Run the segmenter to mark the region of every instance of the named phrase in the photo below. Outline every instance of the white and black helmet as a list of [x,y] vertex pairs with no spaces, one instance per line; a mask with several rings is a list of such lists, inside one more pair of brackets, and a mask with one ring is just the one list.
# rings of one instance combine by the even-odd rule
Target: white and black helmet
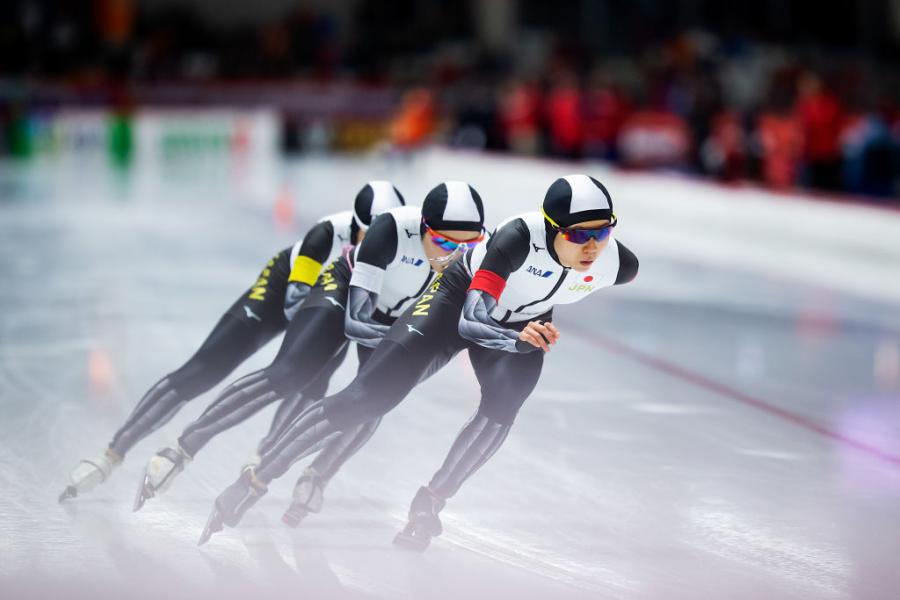
[[482,231],[484,226],[484,209],[480,195],[469,184],[459,181],[445,181],[436,186],[427,194],[422,206],[422,215],[426,224],[434,230]]
[[366,231],[376,216],[386,211],[406,204],[404,198],[394,185],[390,181],[377,180],[368,182],[358,193],[354,202],[353,216],[354,222],[360,230]]
[[574,174],[557,179],[547,190],[543,203],[544,216],[554,225],[558,227],[569,227],[577,223],[595,220],[614,220],[612,199],[606,188],[598,181],[592,177],[582,174]]

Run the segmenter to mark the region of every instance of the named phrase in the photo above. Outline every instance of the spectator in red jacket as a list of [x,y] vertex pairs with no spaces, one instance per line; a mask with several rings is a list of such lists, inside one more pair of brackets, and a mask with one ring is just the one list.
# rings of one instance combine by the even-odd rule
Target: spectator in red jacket
[[790,111],[774,109],[764,112],[759,116],[756,133],[762,168],[762,176],[765,183],[771,187],[781,189],[792,187],[796,183],[803,146],[803,134],[802,127],[797,118]]
[[584,96],[584,144],[585,152],[588,156],[614,161],[618,160],[617,143],[619,132],[631,109],[629,102],[625,95],[610,82],[608,77],[601,73],[597,73],[592,76],[590,86]]
[[826,190],[837,190],[840,186],[841,158],[840,149],[840,137],[843,124],[842,108],[836,97],[829,91],[825,89],[820,78],[815,73],[807,73],[800,80],[798,86],[798,97],[795,109],[803,135],[803,158],[805,170],[805,178],[810,187]]
[[513,80],[502,91],[499,99],[500,119],[503,132],[509,150],[518,154],[535,155],[538,150],[541,102],[541,94],[537,85],[532,82],[521,80]]
[[714,175],[722,181],[733,181],[743,176],[745,172],[746,150],[747,142],[740,114],[733,110],[721,110],[712,120],[710,135],[702,144],[701,153],[701,161],[705,172]]
[[573,74],[566,72],[558,76],[554,85],[547,98],[545,109],[548,127],[548,135],[552,154],[567,158],[575,159],[580,158],[582,153],[583,133],[582,95],[576,78]]

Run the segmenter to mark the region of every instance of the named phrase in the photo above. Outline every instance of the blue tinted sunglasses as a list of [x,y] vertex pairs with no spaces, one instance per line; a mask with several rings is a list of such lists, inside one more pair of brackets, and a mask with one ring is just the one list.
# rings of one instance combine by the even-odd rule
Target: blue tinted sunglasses
[[599,228],[592,229],[572,228],[564,228],[560,226],[544,212],[544,217],[559,233],[565,240],[580,245],[584,244],[593,239],[599,243],[604,241],[610,236],[612,229],[616,226],[617,222],[615,215],[612,215],[612,219],[610,223]]

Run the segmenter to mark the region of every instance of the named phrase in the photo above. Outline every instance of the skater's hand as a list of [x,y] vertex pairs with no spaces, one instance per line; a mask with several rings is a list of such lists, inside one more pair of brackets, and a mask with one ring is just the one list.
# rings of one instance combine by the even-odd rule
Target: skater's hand
[[555,344],[558,340],[560,335],[558,330],[551,322],[531,321],[526,326],[519,334],[519,340],[527,343],[546,352],[550,351],[550,345]]

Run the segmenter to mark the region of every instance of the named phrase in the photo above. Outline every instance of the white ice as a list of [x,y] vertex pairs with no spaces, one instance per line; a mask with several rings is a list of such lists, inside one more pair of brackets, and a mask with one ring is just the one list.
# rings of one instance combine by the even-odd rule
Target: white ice
[[[263,173],[234,161],[191,161],[118,171],[96,161],[78,159],[0,164],[0,597],[547,598],[693,599],[698,598],[896,598],[900,578],[900,213],[730,189],[668,177],[620,174],[603,168],[435,152],[415,158],[309,158],[271,165]],[[482,192],[492,222],[536,207],[552,178],[585,169],[608,181],[621,223],[616,235],[642,259],[639,279],[556,312],[563,338],[546,360],[540,385],[525,405],[505,446],[447,505],[444,534],[422,555],[398,551],[390,545],[416,489],[427,481],[479,399],[477,386],[464,356],[413,393],[327,489],[325,510],[292,531],[279,522],[300,465],[277,482],[237,529],[225,530],[200,549],[195,543],[216,495],[231,482],[269,423],[271,409],[211,442],[167,493],[133,514],[131,506],[143,464],[211,401],[215,391],[196,399],[165,427],[137,446],[110,480],[91,494],[60,505],[55,501],[77,459],[100,452],[147,387],[189,358],[222,312],[252,282],[265,261],[325,213],[345,209],[366,179],[391,178],[411,201],[442,179],[466,179]],[[293,227],[273,219],[273,203],[287,189],[296,211]],[[229,378],[266,365],[276,349],[273,343]],[[356,365],[353,358],[336,375],[332,391],[349,382]]]

